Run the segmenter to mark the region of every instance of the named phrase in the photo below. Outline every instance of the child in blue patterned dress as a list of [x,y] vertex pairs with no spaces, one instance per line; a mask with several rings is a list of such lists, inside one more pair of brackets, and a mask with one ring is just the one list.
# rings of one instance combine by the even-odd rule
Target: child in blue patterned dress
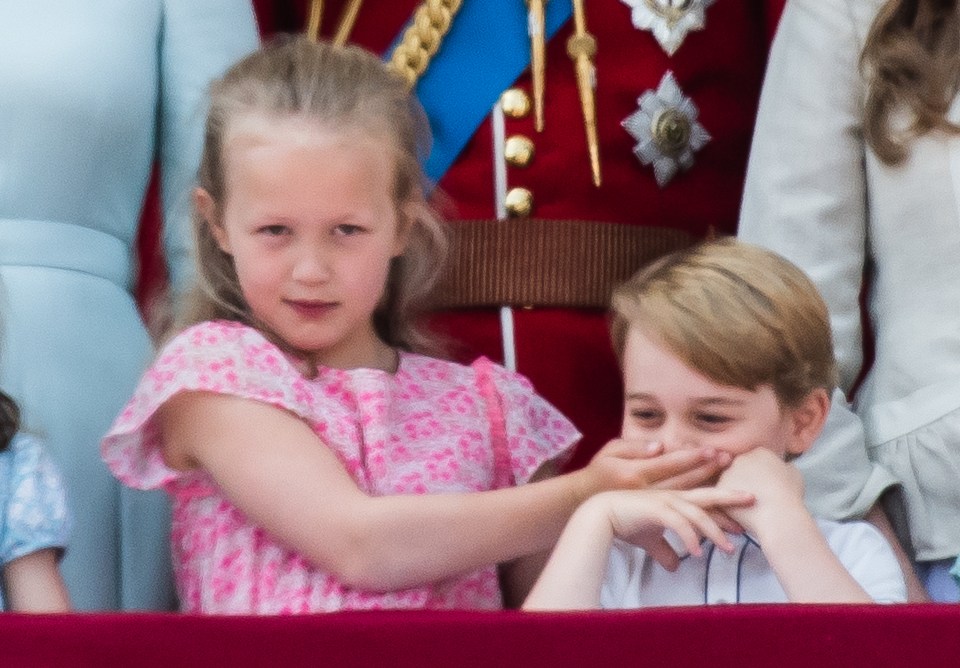
[[59,569],[59,562],[65,550],[68,528],[65,494],[59,473],[37,439],[25,433],[19,433],[19,411],[15,402],[0,390],[0,569],[3,587],[0,593],[0,609],[21,612],[61,612],[70,610],[69,596]]

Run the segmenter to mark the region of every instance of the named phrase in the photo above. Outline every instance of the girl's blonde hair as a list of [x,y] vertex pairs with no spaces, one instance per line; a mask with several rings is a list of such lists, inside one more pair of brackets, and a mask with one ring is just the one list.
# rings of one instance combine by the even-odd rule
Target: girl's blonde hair
[[[908,141],[935,130],[945,131],[952,134],[960,132],[960,127],[947,119],[947,113],[960,88],[960,7],[955,0],[889,0],[881,8],[874,20],[861,55],[861,67],[867,77],[868,85],[864,113],[864,133],[866,140],[881,161],[890,165],[902,163],[909,153]],[[904,129],[894,127],[893,114],[904,110],[910,114],[910,125]]]
[[[397,207],[398,225],[410,232],[405,252],[392,261],[383,298],[372,316],[377,334],[389,345],[418,352],[436,352],[437,341],[417,325],[446,260],[448,241],[445,225],[427,202],[426,193],[429,187],[420,163],[429,150],[430,134],[425,115],[402,80],[371,53],[355,46],[338,47],[300,37],[287,38],[268,44],[236,64],[212,85],[197,185],[208,192],[221,212],[225,196],[224,139],[235,120],[250,115],[303,119],[321,128],[366,133],[384,141],[385,159],[393,159],[395,166],[393,197]],[[238,321],[266,330],[253,316],[242,294],[231,256],[221,250],[209,227],[217,221],[204,221],[196,210],[192,213],[198,277],[174,329],[178,330],[205,320],[222,319]],[[290,351],[310,360],[308,351]]]
[[837,381],[834,355],[827,307],[811,280],[797,267],[776,253],[729,238],[702,243],[655,260],[613,291],[611,335],[614,347],[622,363],[628,330],[634,326],[660,342],[686,364],[718,384],[754,390],[763,385],[771,385],[782,406],[796,406],[817,387],[831,392]]

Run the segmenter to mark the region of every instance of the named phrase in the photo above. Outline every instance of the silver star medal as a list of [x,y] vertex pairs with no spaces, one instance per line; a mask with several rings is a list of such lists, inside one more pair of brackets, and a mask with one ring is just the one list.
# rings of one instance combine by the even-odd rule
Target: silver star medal
[[697,120],[698,108],[679,88],[672,73],[668,71],[663,77],[656,91],[650,89],[644,92],[638,100],[639,109],[622,121],[622,125],[637,142],[634,152],[643,165],[652,165],[657,183],[663,189],[680,170],[688,170],[693,164],[693,153],[701,149],[712,137]]
[[651,31],[666,53],[672,56],[682,43],[689,32],[703,29],[705,25],[705,10],[716,0],[621,0],[632,9],[632,22],[637,29]]

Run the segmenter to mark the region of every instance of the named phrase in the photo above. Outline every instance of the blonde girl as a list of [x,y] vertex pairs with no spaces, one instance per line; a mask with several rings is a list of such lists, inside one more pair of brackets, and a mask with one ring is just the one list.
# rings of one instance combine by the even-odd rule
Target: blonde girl
[[368,52],[297,39],[268,46],[237,64],[213,87],[195,206],[199,283],[179,333],[165,346],[103,443],[103,456],[115,475],[131,487],[167,489],[174,501],[172,538],[177,584],[183,610],[222,613],[289,613],[361,608],[496,608],[502,605],[496,565],[548,549],[578,502],[600,489],[692,482],[715,472],[724,461],[714,453],[643,458],[659,448],[614,441],[582,471],[524,486],[547,462],[566,455],[580,434],[519,376],[483,359],[465,367],[422,354],[431,342],[415,321],[442,265],[446,239],[440,222],[426,203],[419,160],[423,155],[424,122],[404,84]]

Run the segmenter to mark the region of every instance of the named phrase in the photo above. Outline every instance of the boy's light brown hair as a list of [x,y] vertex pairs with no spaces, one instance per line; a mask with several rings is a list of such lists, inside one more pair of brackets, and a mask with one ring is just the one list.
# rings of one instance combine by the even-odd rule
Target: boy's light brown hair
[[611,335],[618,358],[622,361],[627,333],[634,326],[662,344],[686,364],[716,383],[752,390],[770,384],[782,406],[796,406],[815,388],[825,388],[829,394],[838,382],[827,307],[813,283],[797,266],[771,251],[728,238],[703,243],[660,258],[645,267],[613,291]]

